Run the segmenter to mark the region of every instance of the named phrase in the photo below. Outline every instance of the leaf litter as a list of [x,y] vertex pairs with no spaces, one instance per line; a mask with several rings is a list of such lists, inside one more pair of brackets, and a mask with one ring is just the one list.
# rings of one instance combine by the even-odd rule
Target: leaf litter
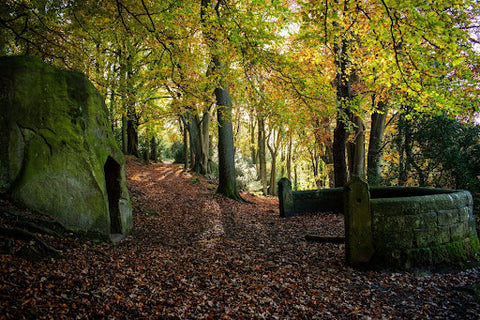
[[480,266],[473,266],[465,269],[400,271],[356,270],[344,264],[344,244],[306,242],[303,237],[308,233],[342,237],[344,233],[343,216],[336,214],[310,215],[288,219],[280,218],[277,198],[254,196],[243,192],[246,203],[240,203],[215,194],[215,185],[182,169],[181,165],[157,163],[146,165],[130,157],[127,161],[127,178],[133,206],[135,232],[116,245],[71,237],[64,239],[48,238],[51,244],[63,251],[64,259],[51,258],[33,262],[6,254],[0,255],[0,319],[249,319],[480,319]]

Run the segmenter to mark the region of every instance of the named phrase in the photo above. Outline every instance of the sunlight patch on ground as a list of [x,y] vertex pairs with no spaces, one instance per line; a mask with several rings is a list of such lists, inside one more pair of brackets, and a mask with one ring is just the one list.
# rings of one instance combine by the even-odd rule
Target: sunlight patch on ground
[[223,236],[225,232],[223,226],[222,219],[222,215],[220,205],[214,200],[207,200],[201,210],[203,216],[205,216],[208,222],[206,230],[201,234],[200,238],[200,242],[204,243],[209,247],[215,245],[215,240]]

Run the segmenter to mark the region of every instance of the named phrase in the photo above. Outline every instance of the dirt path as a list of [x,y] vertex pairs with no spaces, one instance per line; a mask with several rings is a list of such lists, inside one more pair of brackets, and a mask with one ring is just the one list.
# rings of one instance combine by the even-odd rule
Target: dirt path
[[289,219],[279,218],[277,199],[242,195],[251,203],[239,203],[215,194],[215,187],[204,180],[183,171],[178,165],[154,164],[146,166],[135,160],[127,158],[127,173],[134,211],[135,232],[117,245],[76,239],[56,241],[67,258],[60,260],[51,259],[33,263],[6,255],[0,255],[0,319],[43,318],[66,319],[244,319],[449,319],[479,319],[480,298],[474,294],[475,285],[480,285],[480,268],[440,273],[424,271],[420,273],[363,271],[356,270],[344,265],[344,244],[324,244],[305,242],[302,237],[307,233],[338,235],[343,234],[343,218],[337,215],[306,216]]

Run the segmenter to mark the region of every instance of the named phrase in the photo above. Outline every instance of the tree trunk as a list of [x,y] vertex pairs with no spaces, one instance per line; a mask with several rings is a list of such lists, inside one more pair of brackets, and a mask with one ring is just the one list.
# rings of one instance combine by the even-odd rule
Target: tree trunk
[[201,136],[201,165],[203,174],[207,174],[211,171],[209,170],[210,150],[210,131],[209,133],[210,127],[211,117],[210,113],[207,109],[203,115],[201,125],[201,132],[200,130]]
[[334,172],[334,187],[342,187],[346,184],[348,177],[347,167],[346,162],[346,153],[345,155],[346,146],[347,134],[344,122],[338,115],[337,118],[337,123],[336,127],[334,131],[333,152]]
[[277,191],[276,189],[277,185],[276,180],[276,166],[277,156],[280,145],[281,140],[280,133],[281,132],[277,131],[277,135],[275,138],[275,132],[273,132],[273,142],[271,146],[270,143],[267,143],[267,146],[271,155],[271,166],[270,179],[269,194],[275,196],[277,195]]
[[205,112],[201,120],[198,115],[189,115],[188,127],[189,129],[191,150],[193,151],[194,157],[192,164],[192,167],[195,172],[202,175],[206,175],[208,173],[209,147],[209,136],[210,114],[207,112]]
[[182,125],[183,139],[183,145],[182,156],[184,167],[185,170],[189,168],[189,148],[188,129],[186,125],[181,121],[180,120],[181,127]]
[[290,133],[289,136],[288,146],[286,158],[286,165],[287,177],[291,182],[291,173],[292,155],[292,133]]
[[260,180],[262,184],[262,191],[263,195],[268,195],[267,184],[267,179],[266,156],[266,139],[265,126],[264,117],[260,115],[258,118],[258,146],[259,166]]
[[387,116],[386,107],[383,101],[378,102],[378,113],[376,110],[371,116],[371,127],[369,145],[368,149],[367,164],[367,173],[368,181],[370,185],[379,185],[381,182],[381,169],[380,165],[383,153],[382,150],[382,145],[385,128],[385,125]]
[[[236,184],[236,178],[234,158],[234,154],[233,131],[231,119],[231,113],[232,105],[230,96],[227,87],[215,89],[215,94],[217,106],[218,134],[219,181],[217,192],[234,199],[241,200]],[[219,64],[218,60],[214,59],[216,65]]]
[[268,148],[270,152],[271,156],[271,163],[270,178],[270,182],[268,190],[268,194],[274,196],[276,195],[276,156],[277,158],[276,152],[274,152],[270,146]]
[[132,106],[127,115],[127,136],[128,140],[127,145],[127,152],[129,155],[133,155],[137,157],[139,157],[138,150],[138,128],[139,120],[136,115],[134,110]]
[[200,117],[189,112],[186,112],[181,118],[185,126],[188,130],[189,136],[191,155],[191,168],[197,173],[205,176],[208,172],[209,134],[210,114],[206,112],[201,120]]
[[205,38],[211,51],[213,67],[213,73],[219,76],[218,84],[214,91],[217,109],[218,129],[219,186],[217,192],[234,199],[239,200],[243,200],[240,195],[237,188],[234,155],[234,146],[232,120],[232,103],[229,91],[228,86],[225,82],[226,68],[221,59],[227,56],[223,51],[223,45],[218,39],[215,33],[215,25],[209,18],[220,19],[220,6],[226,4],[223,2],[219,2],[215,5],[211,0],[201,0],[201,9],[200,16],[202,25],[204,29]]
[[314,180],[316,188],[320,188],[321,185],[319,167],[319,156],[317,152],[317,147],[318,146],[314,145],[312,150],[310,150],[310,160],[312,168]]
[[298,174],[297,167],[298,166],[294,165],[294,179],[293,190],[296,191],[298,190]]
[[150,141],[150,155],[149,157],[151,161],[156,162],[157,162],[158,158],[157,145],[155,137],[152,137]]
[[355,115],[353,121],[355,125],[354,151],[353,156],[353,165],[352,174],[362,178],[364,178],[365,174],[365,137],[364,130],[365,130],[363,121],[360,116]]
[[[333,154],[335,187],[341,187],[345,185],[348,179],[348,173],[345,153],[346,149],[347,135],[347,124],[351,118],[350,103],[352,99],[351,80],[351,74],[349,56],[349,48],[347,39],[335,39],[334,48],[335,64],[337,69],[336,82],[336,96],[338,108],[336,123],[336,127],[334,131]],[[343,11],[348,12],[348,1],[344,1]],[[338,22],[334,20],[333,25],[336,28],[342,28]],[[337,4],[340,0],[335,0]],[[342,14],[338,13],[339,17]]]
[[407,162],[405,158],[405,152],[407,140],[406,137],[406,122],[403,114],[400,114],[398,122],[398,131],[396,140],[397,148],[399,154],[398,177],[398,185],[405,186],[407,179]]
[[127,124],[127,119],[126,115],[122,115],[122,129],[121,127],[122,133],[122,151],[126,156],[128,153],[128,143]]
[[257,165],[257,154],[258,154],[256,145],[255,140],[255,118],[254,116],[250,116],[249,127],[250,145],[250,149],[252,165]]

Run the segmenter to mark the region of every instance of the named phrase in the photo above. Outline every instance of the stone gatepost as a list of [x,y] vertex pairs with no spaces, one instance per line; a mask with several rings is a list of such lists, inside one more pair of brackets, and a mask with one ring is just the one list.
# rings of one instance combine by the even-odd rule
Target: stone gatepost
[[344,204],[345,226],[345,238],[346,260],[349,265],[354,266],[363,265],[369,263],[374,253],[373,237],[372,232],[372,220],[370,208],[370,198],[368,184],[359,177],[353,176],[344,188]]
[[291,183],[287,178],[283,178],[279,180],[278,185],[279,204],[280,210],[280,217],[290,217],[295,215],[294,208],[294,202]]

